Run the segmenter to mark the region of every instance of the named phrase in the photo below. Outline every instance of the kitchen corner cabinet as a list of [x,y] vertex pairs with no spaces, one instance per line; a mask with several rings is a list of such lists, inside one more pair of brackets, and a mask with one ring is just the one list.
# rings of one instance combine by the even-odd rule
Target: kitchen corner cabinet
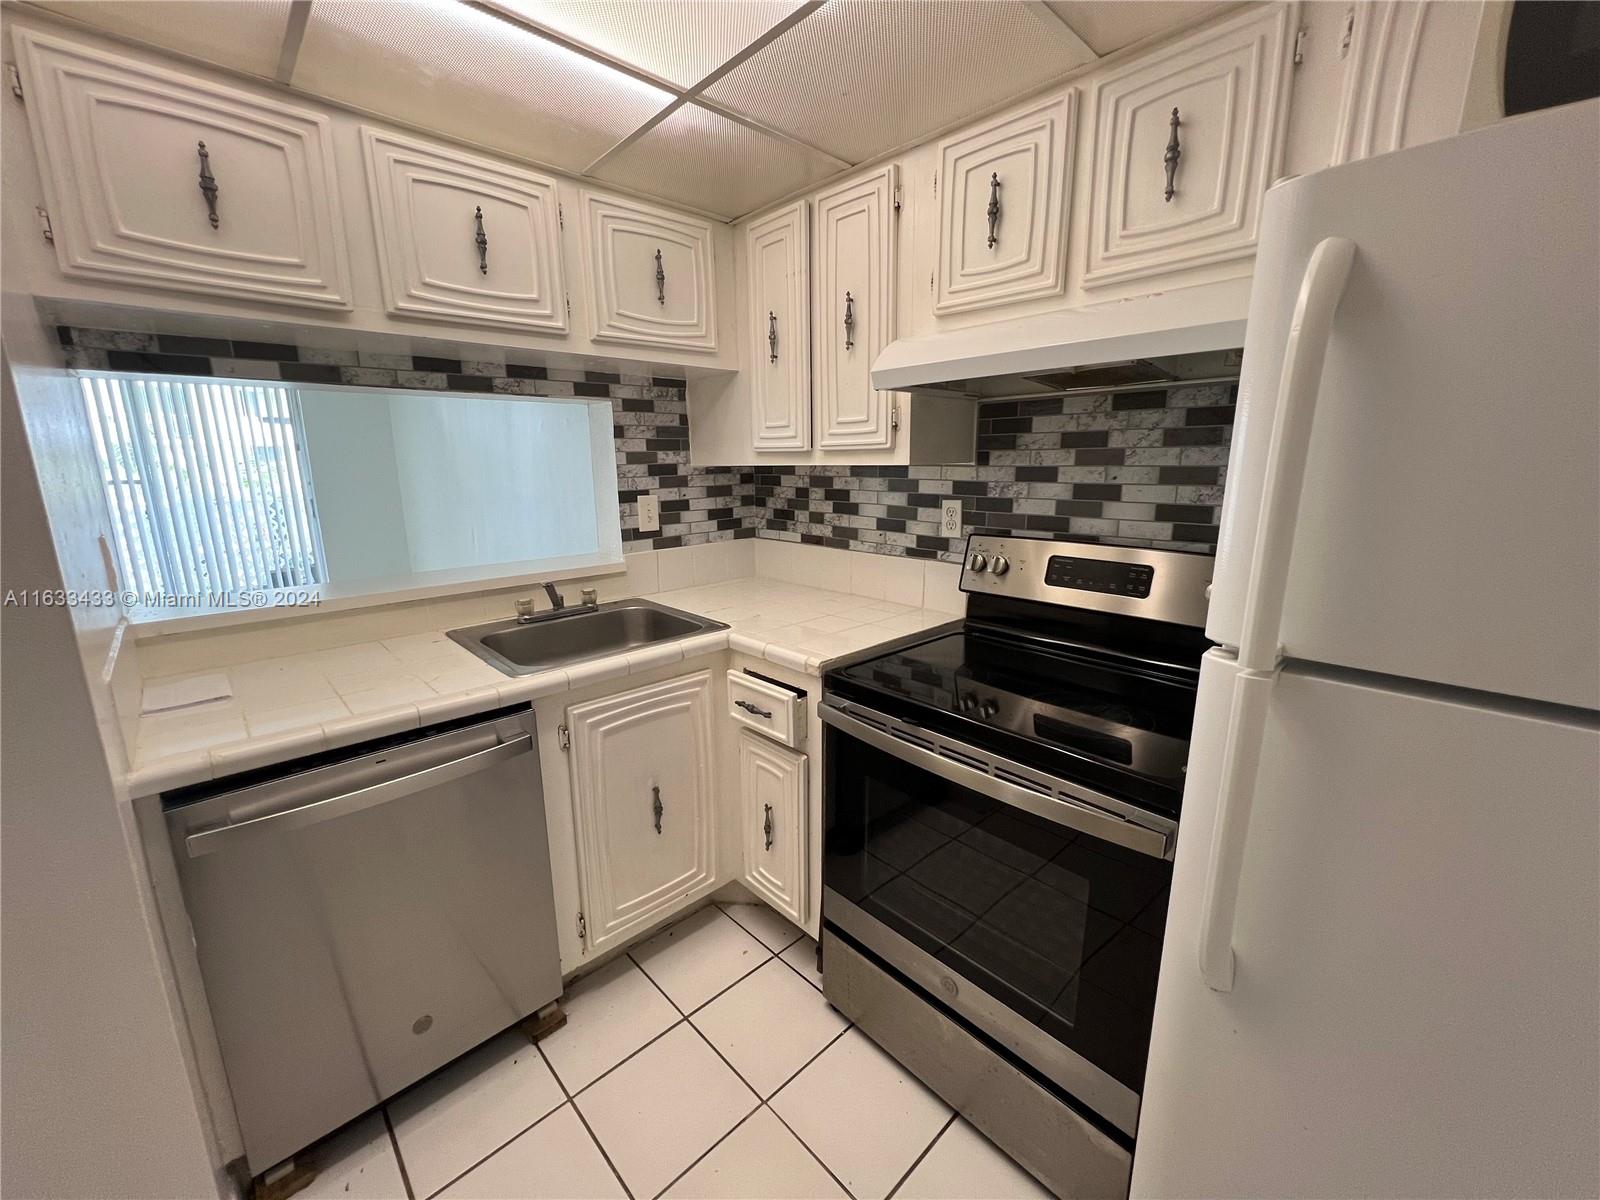
[[934,313],[943,314],[993,307],[1027,299],[1063,294],[1066,283],[1066,227],[1071,186],[1077,89],[1071,88],[1047,100],[999,115],[942,141],[938,149],[939,233]]
[[897,251],[897,167],[892,165],[819,193],[816,199],[815,310],[815,446],[820,450],[884,449],[893,446],[896,411],[893,393],[873,389],[870,374],[872,362],[894,337]]
[[711,673],[700,672],[568,708],[581,907],[587,949],[598,952],[627,940],[631,934],[702,897],[716,886],[716,808],[712,730],[713,708]]
[[1170,274],[1197,267],[1251,258],[1255,250],[1262,197],[1278,171],[1286,122],[1296,6],[1281,4],[1251,9],[1135,59],[1099,78],[1094,87],[1095,129],[1085,287]]
[[555,179],[441,144],[421,140],[362,125],[361,140],[378,243],[380,273],[385,309],[393,315],[564,334],[568,324]]
[[783,747],[759,735],[743,731],[738,737],[738,779],[743,841],[743,882],[755,893],[796,924],[804,927],[807,921],[808,765],[806,756]]
[[586,190],[581,193],[581,215],[594,341],[709,351],[716,348],[714,289],[713,230],[708,222],[637,200]]
[[329,119],[320,113],[22,28],[15,37],[30,126],[44,186],[58,263],[63,275],[109,283],[320,309],[350,309],[351,289]]
[[753,448],[758,451],[805,450],[811,447],[810,253],[808,203],[800,200],[751,224],[744,233],[750,284],[747,317]]

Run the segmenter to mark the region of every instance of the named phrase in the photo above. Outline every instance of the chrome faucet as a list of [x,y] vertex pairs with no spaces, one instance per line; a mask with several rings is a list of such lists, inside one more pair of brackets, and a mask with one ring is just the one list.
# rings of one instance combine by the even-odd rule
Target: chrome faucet
[[559,611],[565,607],[564,599],[552,582],[546,581],[542,585],[550,601],[552,610]]
[[569,610],[564,598],[552,582],[547,581],[542,583],[551,605],[549,612],[536,613],[534,599],[530,597],[520,598],[515,601],[518,624],[524,624],[545,621],[567,613],[574,615],[596,610],[599,606],[595,589],[583,588],[582,603]]

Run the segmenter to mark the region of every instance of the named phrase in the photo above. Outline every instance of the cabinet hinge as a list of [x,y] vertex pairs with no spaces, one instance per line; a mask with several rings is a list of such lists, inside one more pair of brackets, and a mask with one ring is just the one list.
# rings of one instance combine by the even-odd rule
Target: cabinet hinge
[[570,319],[571,313],[570,294],[565,294],[564,296],[566,316]]
[[23,86],[18,69],[15,64],[6,64],[6,71],[7,82],[13,95],[19,100],[25,99]]
[[1346,11],[1340,46],[1340,54],[1341,58],[1347,57],[1353,41],[1355,18],[1355,11],[1353,7]]
[[891,430],[898,430],[900,427],[900,408],[898,400],[893,400],[891,404],[890,418]]
[[936,171],[932,177],[932,183],[933,195],[936,199],[938,194],[938,174]]
[[581,940],[586,938],[586,919],[583,912],[579,911],[577,915],[577,927],[578,935]]
[[934,293],[935,287],[935,273],[930,271],[930,276],[929,287],[930,295]]
[[569,751],[571,745],[570,728],[564,723],[558,726],[558,740],[559,748],[563,751]]
[[36,207],[36,217],[45,241],[53,243],[54,239],[53,229],[50,217],[45,209]]
[[564,209],[562,205],[558,203],[558,226],[564,230]]
[[901,186],[897,184],[893,190],[893,209],[898,214],[901,210],[902,206],[901,191]]
[[1302,64],[1304,60],[1304,49],[1309,30],[1303,26],[1296,31],[1294,42],[1292,63],[1297,66]]

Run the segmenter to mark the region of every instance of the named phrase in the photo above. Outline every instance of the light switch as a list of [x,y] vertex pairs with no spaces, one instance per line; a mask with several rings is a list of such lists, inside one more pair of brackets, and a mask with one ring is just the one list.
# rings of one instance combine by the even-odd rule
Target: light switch
[[658,498],[652,494],[642,494],[637,499],[638,527],[639,531],[647,533],[660,531],[660,511]]
[[961,536],[962,530],[962,503],[959,499],[943,500],[941,504],[941,511],[940,534],[945,537],[956,538]]

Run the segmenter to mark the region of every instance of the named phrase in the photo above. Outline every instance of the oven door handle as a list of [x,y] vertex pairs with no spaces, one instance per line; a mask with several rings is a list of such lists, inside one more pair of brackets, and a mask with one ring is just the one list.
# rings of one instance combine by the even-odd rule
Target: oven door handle
[[1044,795],[949,758],[882,730],[826,703],[818,707],[823,722],[860,741],[951,782],[1051,822],[1158,859],[1170,858],[1171,835],[1124,819],[1085,804],[1062,797]]

